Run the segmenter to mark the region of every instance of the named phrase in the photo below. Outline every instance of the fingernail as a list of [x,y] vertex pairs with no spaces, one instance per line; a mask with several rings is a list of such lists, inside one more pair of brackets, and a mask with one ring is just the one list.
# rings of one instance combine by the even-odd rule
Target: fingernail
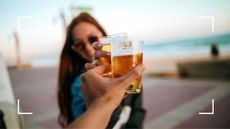
[[98,47],[102,47],[102,44],[101,43],[97,43],[96,46]]
[[98,44],[101,44],[99,42],[95,42],[91,45],[93,45],[93,47],[98,47]]

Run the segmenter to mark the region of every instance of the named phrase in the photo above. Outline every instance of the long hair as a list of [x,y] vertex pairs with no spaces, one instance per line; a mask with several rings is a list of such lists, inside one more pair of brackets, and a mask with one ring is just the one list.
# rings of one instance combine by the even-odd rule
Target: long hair
[[84,69],[84,65],[86,62],[82,57],[71,49],[71,47],[73,43],[73,30],[75,26],[82,22],[86,22],[91,24],[98,28],[101,32],[103,36],[107,35],[103,28],[102,27],[93,17],[86,13],[81,13],[80,15],[74,18],[70,24],[67,29],[67,33],[65,41],[64,46],[61,53],[60,60],[58,78],[58,85],[57,92],[58,102],[60,113],[58,119],[59,124],[64,128],[68,126],[73,120],[74,119],[72,115],[71,106],[72,97],[71,92],[71,84],[73,83],[75,75],[80,74],[80,70]]

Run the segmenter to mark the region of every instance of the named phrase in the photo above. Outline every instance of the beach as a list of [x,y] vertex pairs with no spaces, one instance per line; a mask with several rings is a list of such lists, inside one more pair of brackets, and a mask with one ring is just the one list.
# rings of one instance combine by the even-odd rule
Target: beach
[[58,111],[56,92],[58,91],[56,90],[57,84],[57,67],[43,67],[41,68],[29,68],[17,70],[18,69],[9,69],[9,72],[12,85],[15,96],[15,99],[19,99],[20,100],[21,110],[23,112],[33,112],[33,115],[24,115],[25,121],[26,126],[29,128],[60,128],[57,123]]
[[[150,76],[150,73],[166,73],[175,72],[176,68],[175,65],[178,60],[173,59],[171,60],[167,59],[163,60],[152,60],[148,62],[145,62],[146,68],[145,74],[143,76],[143,82],[144,106],[147,112],[146,119],[144,125],[146,129],[155,127],[164,128],[206,128],[210,127],[215,128],[222,127],[229,128],[230,126],[226,121],[230,121],[230,116],[225,113],[229,113],[230,105],[229,101],[230,97],[230,81],[226,80],[204,79],[182,79],[177,76],[166,76],[159,74],[162,76]],[[28,111],[33,112],[33,115],[25,115],[26,126],[30,128],[41,128],[45,129],[56,128],[60,128],[57,122],[58,112],[56,93],[57,83],[57,66],[44,66],[42,67],[34,67],[22,69],[19,70],[10,68],[9,71],[14,93],[16,99],[20,99],[22,111]],[[212,108],[211,100],[215,99],[215,115],[199,115],[198,112],[211,112]],[[192,57],[186,59],[178,58],[182,61],[191,61]],[[200,57],[200,59],[207,59],[210,57]],[[227,57],[221,57],[221,59],[229,58]]]

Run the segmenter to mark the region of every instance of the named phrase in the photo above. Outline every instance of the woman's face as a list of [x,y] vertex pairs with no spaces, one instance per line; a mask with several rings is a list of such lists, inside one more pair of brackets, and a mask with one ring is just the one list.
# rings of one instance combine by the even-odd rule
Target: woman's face
[[[77,45],[77,51],[76,52],[80,54],[84,60],[85,59],[88,62],[92,62],[93,60],[94,48],[92,46],[92,40],[91,42],[90,38],[94,37],[98,38],[97,39],[102,37],[101,32],[97,27],[93,25],[86,22],[82,22],[80,23],[74,27],[73,32],[73,38],[76,46]],[[77,44],[81,44],[82,45],[79,45]]]

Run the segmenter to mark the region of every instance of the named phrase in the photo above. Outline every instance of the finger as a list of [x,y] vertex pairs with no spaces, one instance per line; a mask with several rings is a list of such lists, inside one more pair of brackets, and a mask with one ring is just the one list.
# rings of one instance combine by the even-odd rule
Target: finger
[[101,50],[103,45],[99,42],[94,42],[93,45],[92,45],[95,50]]
[[95,51],[94,54],[94,58],[97,59],[101,57],[104,57],[111,56],[111,53],[109,52],[98,50],[99,51]]
[[95,67],[97,66],[95,64],[87,63],[85,65],[86,70],[89,70],[94,68]]
[[96,67],[92,69],[91,70],[91,71],[96,73],[100,75],[104,73],[105,73],[109,72],[111,68],[110,69],[110,65],[101,65]]
[[125,75],[121,77],[116,80],[120,87],[121,88],[125,89],[128,88],[129,84],[137,78],[141,76],[141,75],[144,70],[144,66],[143,65],[139,65],[137,66],[128,73]]

